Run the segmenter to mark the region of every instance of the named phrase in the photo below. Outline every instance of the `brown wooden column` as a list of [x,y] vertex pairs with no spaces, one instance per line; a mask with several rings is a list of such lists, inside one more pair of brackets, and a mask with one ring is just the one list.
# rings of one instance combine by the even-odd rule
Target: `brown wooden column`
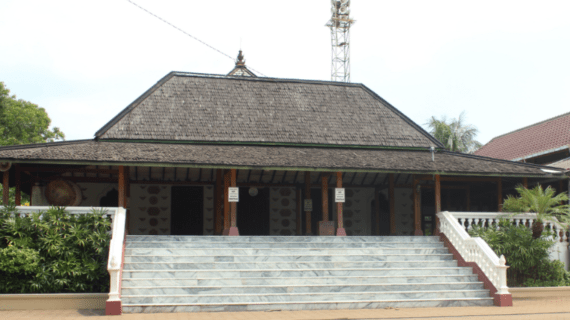
[[302,233],[302,204],[301,193],[301,189],[297,188],[296,188],[296,235],[301,235]]
[[119,165],[118,186],[118,206],[122,208],[126,208],[126,180],[125,167],[121,165],[120,167]]
[[322,218],[323,220],[319,222],[319,235],[335,235],[334,228],[334,222],[329,222],[328,189],[328,179],[331,174],[324,174],[323,172],[321,179],[322,204]]
[[215,203],[214,222],[215,225],[214,230],[215,235],[221,235],[223,230],[223,192],[224,192],[223,188],[223,184],[222,169],[216,169],[216,175],[215,196],[214,194],[215,199]]
[[[343,219],[343,203],[341,202],[337,202],[337,223],[338,225],[336,233],[337,236],[346,236],[346,232],[344,228]],[[336,187],[338,188],[342,188],[342,172],[337,172],[336,175]]]
[[395,209],[395,183],[394,174],[390,173],[389,176],[389,199],[390,221],[390,234],[395,236],[396,232],[396,228]]
[[9,204],[9,170],[3,172],[3,204],[4,206],[8,206]]
[[524,188],[528,189],[528,178],[524,177],[526,178],[523,178],[523,183],[522,183]]
[[374,191],[375,211],[376,222],[375,229],[375,233],[376,235],[380,235],[380,200],[379,189],[377,188],[376,187]]
[[[311,187],[310,172],[308,171],[306,172],[305,173],[305,199],[307,200],[311,200]],[[311,222],[312,215],[312,211],[305,211],[306,226],[306,230],[305,234],[308,235],[312,234]]]
[[16,164],[14,165],[15,169],[15,205],[17,206],[21,206],[21,173],[20,168],[18,164]]
[[497,183],[497,195],[498,207],[498,211],[501,212],[502,210],[502,204],[503,200],[502,191],[502,178],[498,178]]
[[414,235],[423,235],[423,233],[421,229],[421,205],[420,192],[418,191],[419,181],[414,174],[413,179],[413,196],[414,218]]
[[[230,211],[231,219],[231,224],[229,232],[229,236],[239,236],[239,232],[237,226],[237,202],[231,202],[230,207],[231,213]],[[237,170],[235,169],[231,169],[230,172],[230,179],[231,187],[236,187],[237,181],[237,175],[236,177]]]
[[440,175],[435,175],[435,213],[436,211],[435,219],[436,227],[435,231],[435,235],[439,235],[440,232],[439,227],[439,219],[437,215],[441,210],[441,179]]
[[131,192],[130,177],[130,167],[126,166],[124,167],[125,185],[125,199],[126,217],[126,234],[130,234],[130,220],[131,216],[130,209],[131,206],[130,201]]
[[223,214],[224,222],[223,235],[229,235],[230,225],[230,207],[228,199],[229,195],[229,189],[231,181],[231,173],[228,169],[224,174],[224,197]]

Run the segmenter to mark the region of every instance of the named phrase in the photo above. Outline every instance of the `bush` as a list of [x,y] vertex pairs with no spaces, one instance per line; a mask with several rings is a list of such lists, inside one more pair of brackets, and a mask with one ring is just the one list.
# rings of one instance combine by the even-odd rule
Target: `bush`
[[98,211],[83,215],[71,215],[65,212],[65,208],[53,207],[45,212],[32,214],[21,218],[14,207],[0,208],[0,293],[53,293],[76,292],[108,292],[109,280],[106,264],[110,239],[110,221]]
[[565,270],[562,261],[549,261],[549,249],[556,243],[548,238],[553,234],[545,230],[540,238],[533,239],[531,230],[523,225],[516,226],[503,219],[499,221],[499,228],[483,228],[479,226],[474,226],[469,232],[472,237],[480,237],[488,243],[498,256],[504,255],[509,266],[507,273],[507,279],[510,286],[561,286],[570,285],[570,274]]

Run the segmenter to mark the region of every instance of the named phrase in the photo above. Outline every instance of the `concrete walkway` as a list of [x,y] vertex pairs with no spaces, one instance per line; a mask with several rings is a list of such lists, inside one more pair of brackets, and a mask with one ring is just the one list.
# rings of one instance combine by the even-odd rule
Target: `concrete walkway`
[[171,319],[238,320],[288,320],[329,319],[463,319],[485,319],[489,320],[520,319],[570,319],[570,287],[560,287],[562,288],[526,289],[512,289],[514,307],[500,307],[423,308],[364,310],[339,310],[307,311],[242,312],[224,313],[185,313],[163,314],[126,314],[121,316],[105,317],[103,310],[34,310],[0,311],[0,319],[4,320],[21,319],[39,319],[44,320],[67,319],[148,319],[167,320]]

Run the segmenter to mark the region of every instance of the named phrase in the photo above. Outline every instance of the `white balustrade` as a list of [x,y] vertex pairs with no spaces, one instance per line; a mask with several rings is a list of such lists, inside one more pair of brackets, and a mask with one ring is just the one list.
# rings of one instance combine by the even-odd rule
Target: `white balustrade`
[[[527,225],[531,228],[536,219],[536,213],[525,213],[514,216],[510,213],[492,212],[451,212],[461,226],[467,231],[471,230],[473,226],[478,224],[480,220],[482,228],[494,227],[498,229],[498,225],[500,218],[504,218],[517,226],[522,225]],[[566,229],[556,220],[547,220],[545,223],[545,229],[551,229],[555,234],[551,238],[557,242],[568,242],[568,237],[566,233]]]
[[[74,215],[78,215],[92,213],[94,209],[95,211],[100,212],[110,218],[112,223],[111,228],[112,230],[115,222],[114,216],[118,208],[116,207],[65,207],[65,211],[70,214]],[[26,216],[32,213],[42,212],[46,211],[53,207],[45,206],[15,206],[20,216]],[[0,208],[4,208],[1,205]]]
[[473,222],[472,218],[466,227],[462,222],[469,220],[470,216],[463,216],[459,217],[453,216],[459,213],[452,213],[445,211],[437,214],[440,225],[440,232],[444,234],[451,243],[466,262],[475,262],[497,290],[496,294],[509,294],[506,275],[507,268],[504,256],[498,257],[485,241],[480,238],[471,238],[465,229],[470,227]]

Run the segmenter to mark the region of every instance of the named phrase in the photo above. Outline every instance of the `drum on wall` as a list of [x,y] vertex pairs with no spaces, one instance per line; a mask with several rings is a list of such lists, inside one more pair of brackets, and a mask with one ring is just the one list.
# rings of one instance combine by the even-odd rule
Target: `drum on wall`
[[59,206],[77,206],[81,203],[82,199],[82,194],[80,189],[78,185],[70,181],[64,180],[56,180],[49,182],[45,189],[45,195],[47,200],[50,205]]

